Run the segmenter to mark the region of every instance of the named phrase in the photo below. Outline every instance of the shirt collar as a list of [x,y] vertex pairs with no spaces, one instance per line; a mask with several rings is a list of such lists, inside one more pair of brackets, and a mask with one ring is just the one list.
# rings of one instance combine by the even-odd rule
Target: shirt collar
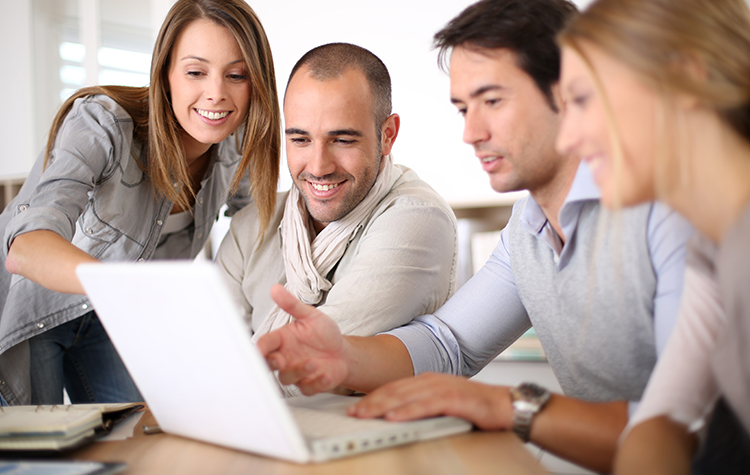
[[563,204],[563,208],[569,203],[581,201],[599,200],[601,195],[600,191],[593,178],[593,176],[588,166],[583,161],[579,165],[577,172],[570,190]]
[[[561,208],[560,214],[563,215],[563,211],[570,205],[584,201],[595,200],[599,200],[600,196],[600,191],[595,183],[589,167],[583,162],[581,162],[576,173],[574,180]],[[547,218],[543,211],[530,194],[528,200],[522,212],[521,221],[523,228],[528,232],[532,234],[539,234],[547,223]]]

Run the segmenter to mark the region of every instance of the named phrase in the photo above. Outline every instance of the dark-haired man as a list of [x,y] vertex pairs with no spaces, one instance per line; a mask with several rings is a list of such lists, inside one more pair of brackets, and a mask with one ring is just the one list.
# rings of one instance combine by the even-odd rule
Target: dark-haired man
[[[605,220],[613,217],[600,209],[596,188],[587,169],[577,159],[561,156],[555,151],[555,140],[564,107],[558,87],[559,51],[554,39],[576,7],[564,0],[484,0],[469,7],[435,36],[442,60],[450,56],[451,101],[465,117],[464,141],[472,145],[495,191],[529,190],[530,196],[519,201],[495,251],[483,268],[434,314],[421,316],[405,326],[371,338],[341,337],[324,314],[301,304],[276,287],[273,295],[298,321],[258,341],[283,383],[293,383],[308,394],[340,385],[371,393],[353,409],[354,416],[407,419],[446,414],[463,417],[486,430],[513,430],[521,437],[567,459],[600,471],[610,471],[617,439],[628,419],[629,402],[638,402],[657,357],[672,328],[681,292],[685,242],[693,232],[683,219],[658,204],[620,212],[611,227]],[[565,395],[552,394],[537,385],[523,384],[514,388],[487,385],[436,372],[472,376],[533,325]]]
[[287,162],[294,182],[292,190],[278,194],[276,209],[265,236],[259,243],[247,236],[257,236],[259,220],[254,206],[236,213],[216,258],[226,277],[236,301],[242,307],[255,338],[288,322],[291,318],[271,301],[270,287],[281,282],[302,301],[319,307],[333,318],[346,334],[370,335],[405,324],[414,317],[438,309],[454,291],[457,241],[455,216],[446,202],[410,169],[393,163],[390,154],[399,130],[399,116],[391,113],[391,84],[386,66],[371,52],[355,45],[338,43],[317,47],[302,57],[292,70],[284,99]]

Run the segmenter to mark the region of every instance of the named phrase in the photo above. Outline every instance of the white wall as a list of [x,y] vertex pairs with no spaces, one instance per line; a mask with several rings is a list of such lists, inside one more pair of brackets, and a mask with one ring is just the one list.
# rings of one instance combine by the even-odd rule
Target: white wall
[[[461,119],[449,101],[449,78],[437,68],[437,53],[431,50],[432,35],[473,1],[469,0],[436,1],[432,0],[383,0],[365,3],[336,0],[287,0],[280,9],[277,0],[253,0],[251,4],[263,23],[273,50],[280,93],[285,88],[291,68],[304,53],[313,47],[330,42],[350,42],[369,49],[383,60],[392,75],[394,109],[401,117],[401,130],[393,151],[395,162],[408,165],[450,201],[495,198],[470,148],[461,143]],[[283,176],[289,182],[288,173]]]
[[[376,2],[354,2],[347,0],[249,0],[264,25],[273,49],[280,91],[282,95],[291,68],[300,56],[313,47],[329,42],[342,41],[354,43],[370,49],[383,60],[391,72],[394,96],[394,111],[401,115],[401,131],[394,149],[395,161],[410,166],[452,203],[496,201],[501,198],[489,188],[488,181],[470,147],[461,142],[462,120],[450,103],[448,77],[437,68],[437,53],[431,49],[432,36],[473,0],[380,0]],[[49,118],[38,117],[47,113],[35,112],[35,97],[43,97],[45,91],[34,92],[34,84],[31,0],[0,0],[0,55],[13,73],[0,75],[0,82],[8,106],[0,121],[0,176],[27,171],[42,146]],[[152,21],[159,23],[173,0],[152,0]],[[282,189],[291,183],[287,173],[283,173]],[[589,0],[578,0],[580,6]]]
[[31,0],[0,0],[0,55],[5,71],[0,77],[0,91],[2,91],[4,113],[0,121],[0,176],[23,174],[29,170],[36,155],[37,141],[35,137],[35,122],[33,84],[34,75],[32,53],[33,49],[31,29]]

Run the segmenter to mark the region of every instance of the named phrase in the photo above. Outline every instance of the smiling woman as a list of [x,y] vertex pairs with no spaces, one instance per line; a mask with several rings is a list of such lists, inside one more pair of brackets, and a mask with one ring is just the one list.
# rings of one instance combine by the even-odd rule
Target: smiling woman
[[[750,469],[750,306],[746,284],[750,279],[750,58],[750,10],[745,0],[597,0],[560,35],[564,48],[561,86],[570,99],[558,143],[562,151],[578,155],[592,165],[605,202],[611,206],[627,206],[654,199],[662,200],[688,218],[699,233],[689,251],[685,288],[677,327],[653,374],[617,460],[617,473],[748,473]],[[695,428],[708,424],[704,445],[698,452]],[[691,460],[694,452],[700,453],[698,460]]]
[[208,20],[197,20],[188,26],[180,35],[171,58],[168,77],[174,115],[184,131],[183,140],[188,163],[200,159],[207,160],[205,154],[212,144],[220,142],[239,127],[247,114],[250,92],[247,68],[238,45],[229,30]]
[[[11,404],[60,404],[66,389],[72,403],[142,400],[83,293],[74,269],[83,262],[194,258],[205,244],[220,208],[227,203],[230,214],[253,201],[259,212],[261,235],[273,210],[278,176],[280,140],[280,117],[272,58],[265,32],[253,10],[242,0],[178,0],[169,12],[155,43],[149,88],[102,86],[81,89],[63,104],[52,125],[46,150],[39,158],[19,194],[0,217],[0,224],[6,231],[6,272],[0,273],[0,303],[5,303],[0,336],[0,374],[2,399]],[[11,274],[18,274],[10,288]]]

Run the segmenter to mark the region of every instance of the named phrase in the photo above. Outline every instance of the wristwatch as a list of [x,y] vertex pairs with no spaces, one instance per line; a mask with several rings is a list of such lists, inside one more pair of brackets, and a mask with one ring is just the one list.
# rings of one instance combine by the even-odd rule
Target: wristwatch
[[524,442],[529,442],[531,426],[534,417],[546,404],[550,398],[550,392],[546,389],[538,385],[531,383],[523,383],[510,389],[511,400],[514,410],[513,426],[512,429]]

